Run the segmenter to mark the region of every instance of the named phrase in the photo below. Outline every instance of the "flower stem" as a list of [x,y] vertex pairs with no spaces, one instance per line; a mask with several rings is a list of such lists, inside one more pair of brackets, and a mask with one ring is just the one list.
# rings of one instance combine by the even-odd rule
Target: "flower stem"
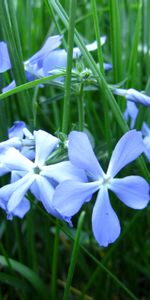
[[72,62],[72,56],[73,50],[74,36],[75,20],[76,4],[76,0],[70,0],[69,26],[68,33],[68,46],[67,63],[66,76],[65,87],[65,91],[63,108],[63,112],[62,129],[63,132],[66,133],[68,132],[69,123],[70,107],[70,103],[71,85],[71,80]]
[[79,127],[79,131],[83,131],[84,127],[84,97],[83,90],[84,84],[82,83],[81,82],[80,89],[77,99],[78,101],[78,113]]

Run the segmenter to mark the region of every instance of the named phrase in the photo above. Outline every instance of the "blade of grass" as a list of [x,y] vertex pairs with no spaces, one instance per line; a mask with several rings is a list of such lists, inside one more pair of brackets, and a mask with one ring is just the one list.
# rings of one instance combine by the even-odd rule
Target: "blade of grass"
[[111,38],[112,56],[113,69],[114,83],[116,83],[121,82],[122,78],[122,70],[121,51],[121,40],[120,25],[120,21],[119,14],[120,16],[119,9],[119,1],[117,0],[109,0],[109,7],[110,17],[111,25],[110,23]]
[[[42,299],[47,299],[48,292],[47,289],[46,285],[43,282],[38,276],[38,275],[29,268],[19,262],[9,258],[10,263],[13,270],[17,272],[31,284],[40,295],[41,295]],[[0,263],[1,267],[8,267],[8,264],[4,256],[0,255]]]
[[62,130],[64,133],[68,133],[69,122],[70,108],[70,103],[71,85],[71,79],[72,63],[72,59],[74,40],[74,34],[75,24],[76,8],[76,4],[77,4],[76,0],[70,0],[69,14],[69,18],[68,37],[68,43],[67,62],[66,75],[65,86],[65,90],[63,108],[63,115],[62,126]]
[[72,254],[70,263],[68,273],[66,284],[65,290],[64,293],[63,300],[68,300],[69,298],[69,292],[72,281],[73,276],[76,262],[78,255],[79,248],[80,244],[80,236],[84,219],[85,215],[85,213],[86,212],[82,211],[79,218],[77,228],[76,236],[74,242]]
[[[100,29],[98,17],[96,2],[96,0],[91,0],[91,6],[93,15],[93,19],[94,23],[96,37],[97,43],[98,63],[99,61],[100,71],[103,76],[104,76],[103,58],[102,50],[100,40]],[[111,142],[110,144],[111,138],[111,134],[109,118],[108,104],[106,100],[105,101],[106,96],[105,95],[105,90],[101,90],[102,97],[104,98],[103,105],[104,118],[105,130],[106,140],[108,145],[109,153],[111,153]],[[99,96],[100,98],[100,95]]]
[[135,32],[133,38],[131,51],[129,59],[128,70],[128,78],[126,83],[126,87],[128,88],[134,86],[135,82],[134,83],[134,78],[136,81],[136,73],[137,61],[138,49],[138,45],[140,40],[141,30],[141,25],[142,7],[142,0],[139,0],[138,12],[137,15],[135,27]]
[[[0,18],[2,23],[4,35],[9,50],[14,78],[17,84],[25,83],[26,81],[23,64],[23,58],[21,50],[21,46],[19,36],[17,24],[16,17],[14,9],[14,2],[12,1],[2,1],[0,5]],[[20,117],[24,116],[24,118],[31,118],[32,114],[30,113],[32,112],[29,105],[29,96],[28,92],[26,92],[21,94],[17,101],[20,108],[20,113],[21,113]]]
[[55,221],[57,222],[56,224],[55,231],[55,235],[53,251],[52,268],[51,285],[51,296],[52,300],[53,300],[57,299],[56,295],[57,289],[57,276],[58,262],[59,246],[59,234],[60,230],[58,224],[59,220]]
[[60,73],[56,75],[52,75],[38,79],[35,80],[24,84],[21,84],[21,85],[14,88],[2,94],[0,94],[0,100],[4,99],[10,96],[23,91],[34,87],[38,85],[43,84],[47,82],[52,81],[57,78],[61,77],[65,74],[64,73]]

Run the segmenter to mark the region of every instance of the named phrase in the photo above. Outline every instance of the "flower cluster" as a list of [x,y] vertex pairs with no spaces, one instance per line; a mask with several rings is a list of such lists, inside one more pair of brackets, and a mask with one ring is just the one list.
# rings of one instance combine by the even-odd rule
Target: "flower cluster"
[[[61,35],[57,35],[48,37],[42,48],[38,51],[31,57],[24,62],[24,69],[26,74],[27,80],[31,81],[37,78],[48,76],[57,73],[60,68],[66,68],[67,60],[67,52],[65,49],[61,49],[57,48],[61,45],[61,43],[63,36]],[[11,69],[11,63],[8,50],[7,45],[4,41],[0,41],[0,58],[1,56],[0,65],[0,73],[2,73],[10,69]],[[89,51],[93,51],[97,49],[97,42],[95,41],[92,43],[85,46]],[[15,87],[17,85],[14,79],[8,86],[3,88],[2,92],[5,92]],[[81,54],[80,49],[76,46],[73,50],[73,59],[78,58]],[[111,65],[107,63],[104,63],[104,69],[107,70],[111,69]],[[102,35],[101,40],[101,46],[106,42],[106,37]]]
[[64,220],[70,224],[72,216],[78,212],[84,203],[88,203],[91,200],[94,193],[98,192],[92,215],[92,226],[94,235],[97,242],[102,246],[106,246],[116,240],[120,233],[120,224],[117,216],[111,205],[108,191],[111,190],[126,205],[135,209],[142,209],[146,207],[149,201],[149,185],[144,178],[137,176],[129,176],[122,178],[115,178],[121,169],[134,160],[144,151],[145,147],[142,138],[141,133],[135,130],[131,130],[124,135],[117,144],[112,154],[106,173],[104,172],[95,155],[87,135],[83,132],[73,131],[69,134],[68,139],[65,145],[68,151],[68,160],[52,163],[51,158],[61,146],[61,141],[56,137],[42,130],[34,131],[32,135],[27,129],[24,123],[17,121],[14,125],[8,132],[9,136],[8,140],[0,144],[0,167],[1,175],[11,171],[11,183],[0,188],[0,207],[5,210],[9,219],[12,219],[14,215],[22,218],[30,208],[30,203],[28,193],[29,190],[38,201],[42,203],[46,211],[57,218]]

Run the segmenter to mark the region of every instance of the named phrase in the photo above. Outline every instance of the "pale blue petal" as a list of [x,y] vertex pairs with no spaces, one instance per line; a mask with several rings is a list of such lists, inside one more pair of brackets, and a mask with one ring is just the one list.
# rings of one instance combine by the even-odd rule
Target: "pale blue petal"
[[24,197],[20,203],[13,211],[13,215],[19,217],[19,218],[23,218],[27,212],[28,212],[30,208],[30,204],[29,200]]
[[134,209],[142,209],[146,207],[150,199],[150,195],[149,194],[150,190],[149,185],[146,181],[146,180],[139,176],[130,176],[120,179],[113,179],[111,184],[110,187],[110,188],[124,204]]
[[150,136],[150,129],[146,122],[144,122],[142,126],[142,134],[145,136]]
[[150,160],[150,135],[146,136],[143,138],[143,140],[145,147],[144,153],[146,156],[149,162]]
[[81,168],[87,171],[90,176],[94,179],[99,179],[99,177],[104,176],[104,173],[93,151],[92,147],[88,138],[86,134],[82,132],[74,131],[72,131],[69,135],[69,144],[68,148],[69,158],[72,164],[74,164],[76,167]]
[[127,90],[123,89],[116,89],[112,92],[115,94],[120,95],[126,97],[127,100],[130,101],[137,103],[139,103],[146,106],[150,107],[150,97],[144,94],[143,93],[131,88]]
[[130,101],[134,101],[133,102],[142,104],[146,106],[150,107],[150,97],[144,94],[143,93],[131,88],[132,89],[129,89],[127,90],[126,99]]
[[2,89],[2,93],[4,93],[16,87],[16,83],[14,79],[11,83]]
[[3,164],[8,168],[13,171],[32,171],[32,169],[34,166],[33,162],[31,161],[20,153],[17,149],[13,148],[9,147],[11,148],[6,149],[6,151],[0,155],[0,159]]
[[[29,176],[27,174],[26,176],[12,183],[6,185],[1,188],[0,189],[0,204],[1,208],[3,205],[3,209],[5,208],[7,211],[7,204],[11,196],[19,187],[20,189],[20,186],[24,185],[24,182],[28,181]],[[16,178],[17,180],[17,177]]]
[[8,129],[8,133],[9,139],[15,137],[20,137],[18,138],[22,139],[24,134],[23,131],[23,130],[26,126],[24,122],[22,121],[15,121],[12,127]]
[[107,175],[111,177],[113,177],[125,166],[137,158],[144,150],[144,144],[142,139],[141,132],[137,132],[136,130],[131,130],[122,136],[122,137],[117,144],[112,154],[110,162],[108,168]]
[[45,176],[51,178],[60,183],[61,182],[65,180],[72,180],[86,182],[87,180],[87,178],[84,171],[83,170],[78,168],[73,165],[68,161],[64,161],[59,163],[47,166],[43,166],[42,169],[43,170],[39,173],[43,176]]
[[135,104],[135,103],[128,101],[127,100],[127,105],[126,109],[124,113],[124,118],[128,121],[130,118],[130,127],[131,129],[134,128],[135,123],[138,113],[138,109]]
[[43,71],[45,76],[48,76],[50,71],[51,71],[58,68],[65,68],[67,64],[67,52],[63,49],[59,49],[61,50],[57,50],[53,51],[44,59],[43,64]]
[[0,176],[4,176],[3,175],[10,172],[10,169],[6,167],[3,163],[0,162]]
[[7,44],[5,42],[1,41],[0,44],[0,73],[2,73],[10,69],[11,68],[11,64],[8,51]]
[[17,149],[21,149],[22,144],[20,138],[18,137],[13,137],[5,141],[0,143],[0,149],[1,151],[10,147],[15,147]]
[[103,188],[99,191],[93,210],[92,217],[92,227],[95,238],[99,245],[105,247],[112,243],[119,237],[121,229],[120,228],[120,224],[117,216],[110,203],[109,197],[107,189]]
[[103,66],[105,71],[108,71],[112,69],[112,64],[110,63],[105,63],[104,61]]
[[41,68],[43,63],[43,59],[53,50],[60,46],[62,37],[62,35],[54,35],[56,36],[48,37],[48,38],[41,49],[37,52],[29,59],[29,63],[32,64],[38,64],[38,67]]
[[[86,47],[88,51],[93,51],[97,49],[97,41],[95,41],[91,43],[86,45]],[[81,52],[79,48],[78,47],[74,47],[73,50],[73,58],[79,57],[81,54]],[[101,38],[100,36],[100,40],[101,46],[105,44],[106,40],[106,36],[102,36]]]
[[17,182],[10,184],[15,186],[15,188],[9,199],[7,206],[7,210],[9,214],[10,213],[14,211],[20,204],[23,199],[24,201],[24,197],[26,193],[32,184],[35,179],[35,175],[27,174],[27,175],[17,181]]
[[57,146],[59,143],[59,139],[52,135],[42,130],[37,130],[39,131],[34,131],[35,141],[35,147],[36,151],[35,156],[35,164],[43,166],[42,165],[44,164],[48,157],[51,153]]
[[68,180],[63,182],[56,187],[55,192],[53,199],[53,204],[60,214],[70,217],[77,213],[80,209],[83,204],[88,200],[89,201],[93,194],[93,193],[99,189],[99,182],[82,183],[80,182]]
[[[38,191],[38,199],[40,200],[47,211],[47,212],[56,217],[60,219],[63,219],[70,223],[70,219],[65,218],[65,216],[61,215],[56,209],[53,204],[52,200],[54,193],[55,189],[53,187],[50,183],[50,181],[43,177],[39,175],[36,178],[36,195]],[[35,185],[34,188],[35,190]]]

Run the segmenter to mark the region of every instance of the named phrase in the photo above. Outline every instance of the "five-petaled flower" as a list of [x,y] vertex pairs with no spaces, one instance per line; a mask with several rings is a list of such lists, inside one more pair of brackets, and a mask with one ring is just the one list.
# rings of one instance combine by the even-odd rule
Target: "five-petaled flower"
[[120,224],[117,216],[110,203],[108,191],[109,190],[113,191],[120,200],[129,207],[136,209],[142,209],[146,207],[149,201],[149,186],[145,179],[139,176],[129,176],[122,178],[114,178],[121,169],[135,159],[144,151],[144,147],[141,135],[141,133],[135,130],[131,130],[122,137],[117,144],[112,154],[106,174],[103,171],[94,153],[88,138],[85,133],[74,131],[70,133],[68,148],[70,161],[77,167],[81,168],[86,171],[90,181],[85,183],[78,180],[70,180],[64,181],[57,186],[55,192],[53,199],[53,204],[60,213],[61,214],[70,217],[77,213],[83,204],[91,199],[94,192],[98,191],[96,202],[93,209],[92,218],[92,226],[94,235],[98,243],[102,246],[106,246],[110,243],[112,243],[117,239],[120,234]]
[[5,167],[6,167],[11,171],[15,172],[15,177],[17,177],[14,182],[9,184],[5,186],[0,189],[0,207],[4,209],[7,213],[9,217],[15,214],[16,210],[21,208],[22,211],[26,210],[26,202],[24,208],[24,198],[26,193],[29,189],[36,198],[41,201],[47,212],[58,218],[62,218],[70,222],[70,219],[63,216],[57,211],[52,203],[52,198],[54,194],[55,188],[61,181],[69,179],[75,180],[88,181],[84,171],[72,165],[71,161],[64,161],[49,165],[45,165],[46,160],[53,151],[57,147],[59,143],[59,139],[48,133],[42,130],[38,130],[33,133],[35,140],[35,162],[31,161],[20,152],[16,149],[12,147],[7,148],[1,153],[0,158]]

